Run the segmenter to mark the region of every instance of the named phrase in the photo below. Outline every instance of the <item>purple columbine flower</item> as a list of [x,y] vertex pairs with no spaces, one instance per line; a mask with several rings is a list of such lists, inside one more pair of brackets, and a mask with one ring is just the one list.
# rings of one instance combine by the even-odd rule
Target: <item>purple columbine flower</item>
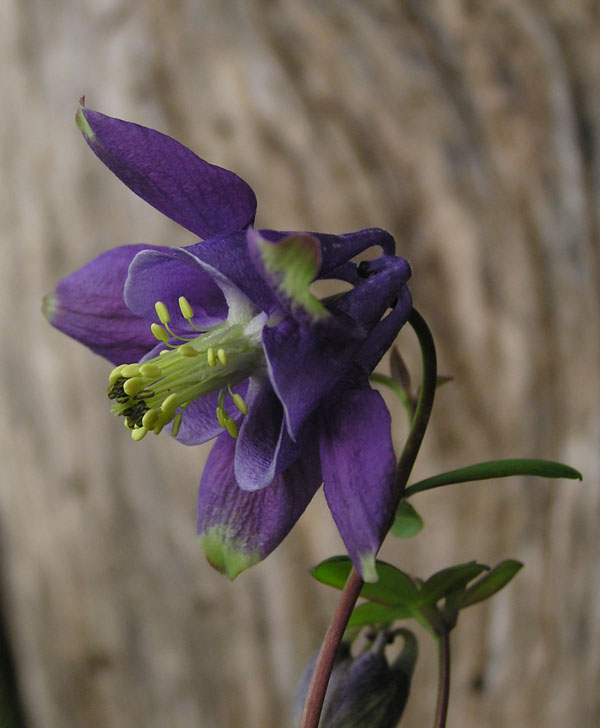
[[[81,106],[75,119],[92,151],[137,195],[205,241],[185,248],[128,245],[108,251],[61,281],[43,303],[50,323],[118,366],[110,373],[108,394],[115,414],[123,416],[135,442],[164,428],[184,444],[195,445],[217,437],[200,482],[197,534],[209,562],[232,578],[268,555],[288,533],[322,482],[330,509],[351,557],[365,580],[376,580],[375,559],[392,509],[395,462],[388,411],[381,396],[369,386],[368,377],[411,311],[411,298],[406,285],[411,269],[405,260],[395,256],[394,239],[385,231],[372,228],[341,236],[253,229],[257,201],[251,188],[233,173],[202,160],[174,139],[148,128],[106,116]],[[335,278],[351,283],[350,292],[321,301],[308,288],[315,278]],[[381,257],[357,264],[350,259],[371,246],[381,246]]]

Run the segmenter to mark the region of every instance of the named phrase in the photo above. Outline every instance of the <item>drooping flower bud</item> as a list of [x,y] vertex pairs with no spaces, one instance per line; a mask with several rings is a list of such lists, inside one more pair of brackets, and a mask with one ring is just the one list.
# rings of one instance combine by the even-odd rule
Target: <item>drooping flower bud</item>
[[[301,719],[304,705],[318,656],[320,650],[317,650],[303,671],[298,681],[293,700],[292,709],[293,725],[298,725]],[[330,678],[324,704],[325,708],[328,704],[329,700],[340,678],[352,664],[353,660],[350,649],[350,643],[346,642],[342,642],[338,650]]]
[[[402,629],[392,632],[383,631],[379,634],[371,647],[356,658],[344,659],[336,663],[327,692],[319,728],[396,728],[399,722],[408,699],[411,680],[417,656],[417,640],[409,630]],[[402,652],[390,666],[385,655],[385,647],[399,634],[403,635],[405,643]],[[309,678],[314,667],[314,660],[305,671],[305,684],[301,683],[298,693],[302,687],[306,696]],[[295,704],[295,717],[299,717],[301,713]]]

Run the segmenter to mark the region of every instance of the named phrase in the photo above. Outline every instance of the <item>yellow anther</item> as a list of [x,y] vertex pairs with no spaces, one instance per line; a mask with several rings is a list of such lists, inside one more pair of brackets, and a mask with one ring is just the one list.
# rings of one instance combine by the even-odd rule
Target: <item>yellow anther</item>
[[234,404],[239,411],[243,414],[247,414],[248,410],[245,401],[241,395],[237,393],[232,394],[232,399]]
[[133,430],[132,429],[131,435],[132,439],[136,442],[138,442],[143,439],[143,438],[147,433],[148,431],[146,427],[140,427],[142,428],[137,428]]
[[178,406],[178,397],[176,393],[172,393],[162,402],[161,407],[162,412],[166,413],[171,412]]
[[165,329],[160,325],[155,323],[151,323],[151,331],[154,337],[158,340],[164,342],[162,343],[167,343],[169,339],[169,335]]
[[235,421],[229,418],[227,418],[225,423],[225,427],[227,431],[232,437],[232,438],[237,439],[238,435],[238,429],[237,425]]
[[135,377],[139,375],[140,369],[139,365],[137,364],[129,364],[124,366],[121,370],[121,376],[126,378]]
[[187,320],[189,320],[194,316],[193,310],[191,306],[186,297],[180,296],[178,300],[180,309],[183,317]]
[[123,389],[126,394],[133,397],[139,393],[143,389],[145,385],[144,381],[141,377],[137,377],[130,378],[126,380],[123,386]]
[[153,432],[155,435],[159,435],[164,427],[166,423],[165,421],[160,421],[153,427]]
[[113,383],[122,376],[122,371],[125,366],[127,366],[122,364],[114,369],[113,369],[109,375],[109,383]]
[[180,413],[178,414],[177,414],[173,421],[172,430],[172,434],[175,438],[177,436],[179,431],[182,419],[182,414]]
[[151,364],[142,364],[140,367],[140,373],[143,377],[153,379],[159,378],[162,374],[161,370],[158,366]]
[[216,415],[219,425],[224,429],[226,429],[226,425],[227,417],[226,413],[222,407],[218,407],[216,410]]
[[193,357],[198,355],[199,351],[189,344],[183,344],[178,347],[178,352],[182,355],[188,357]]
[[221,348],[220,347],[217,351],[217,357],[219,361],[222,365],[226,365],[228,360],[227,355],[225,350]]
[[169,324],[170,320],[170,315],[166,306],[162,301],[157,301],[155,304],[155,310],[158,317],[161,323],[165,325]]
[[212,367],[216,366],[216,361],[215,352],[213,347],[209,347],[207,351],[207,358],[208,364],[211,368]]
[[155,408],[147,411],[144,415],[142,419],[142,426],[148,430],[153,429],[156,424],[160,414],[160,410]]
[[163,350],[159,352],[159,356],[168,354],[171,352],[168,350]]

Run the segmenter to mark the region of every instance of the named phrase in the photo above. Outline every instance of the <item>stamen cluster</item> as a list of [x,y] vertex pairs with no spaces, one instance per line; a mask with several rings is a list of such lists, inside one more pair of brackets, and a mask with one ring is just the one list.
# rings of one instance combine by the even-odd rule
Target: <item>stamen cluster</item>
[[[220,324],[203,332],[192,321],[194,314],[191,306],[183,295],[179,299],[179,307],[184,318],[200,335],[187,338],[174,333],[170,326],[171,318],[166,305],[161,301],[156,301],[155,308],[161,324],[152,323],[151,330],[156,339],[166,347],[155,357],[145,362],[118,365],[109,375],[108,398],[115,401],[112,407],[113,414],[123,416],[134,441],[140,441],[150,430],[158,435],[167,424],[172,423],[172,434],[177,437],[185,408],[197,398],[210,392],[219,391],[216,415],[219,425],[235,438],[238,433],[238,426],[225,410],[225,399],[228,393],[234,405],[243,415],[247,413],[247,407],[242,395],[232,392],[232,387],[247,378],[261,350],[250,341],[241,324]],[[178,344],[170,343],[174,340],[182,342]]]

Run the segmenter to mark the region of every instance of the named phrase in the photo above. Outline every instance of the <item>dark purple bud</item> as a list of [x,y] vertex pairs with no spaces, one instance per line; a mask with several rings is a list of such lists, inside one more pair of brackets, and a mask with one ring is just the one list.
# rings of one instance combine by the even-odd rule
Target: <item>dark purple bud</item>
[[[410,684],[417,656],[417,640],[410,631],[402,629],[391,632],[380,632],[371,647],[356,658],[347,658],[336,664],[327,692],[319,728],[396,728],[399,722],[409,696]],[[385,648],[398,634],[402,634],[405,642],[403,650],[390,666],[385,654]],[[306,681],[301,687],[305,696],[314,665],[314,659],[306,670],[303,677]],[[301,712],[295,703],[294,719],[299,720]],[[300,697],[300,687],[295,698]]]
[[[292,709],[293,725],[298,725],[301,719],[304,705],[313,673],[320,650],[317,650],[305,668],[298,681],[294,695]],[[326,707],[333,692],[340,678],[352,664],[352,659],[350,649],[350,643],[346,642],[342,642],[339,648],[336,656],[327,691],[325,698],[324,707]]]

